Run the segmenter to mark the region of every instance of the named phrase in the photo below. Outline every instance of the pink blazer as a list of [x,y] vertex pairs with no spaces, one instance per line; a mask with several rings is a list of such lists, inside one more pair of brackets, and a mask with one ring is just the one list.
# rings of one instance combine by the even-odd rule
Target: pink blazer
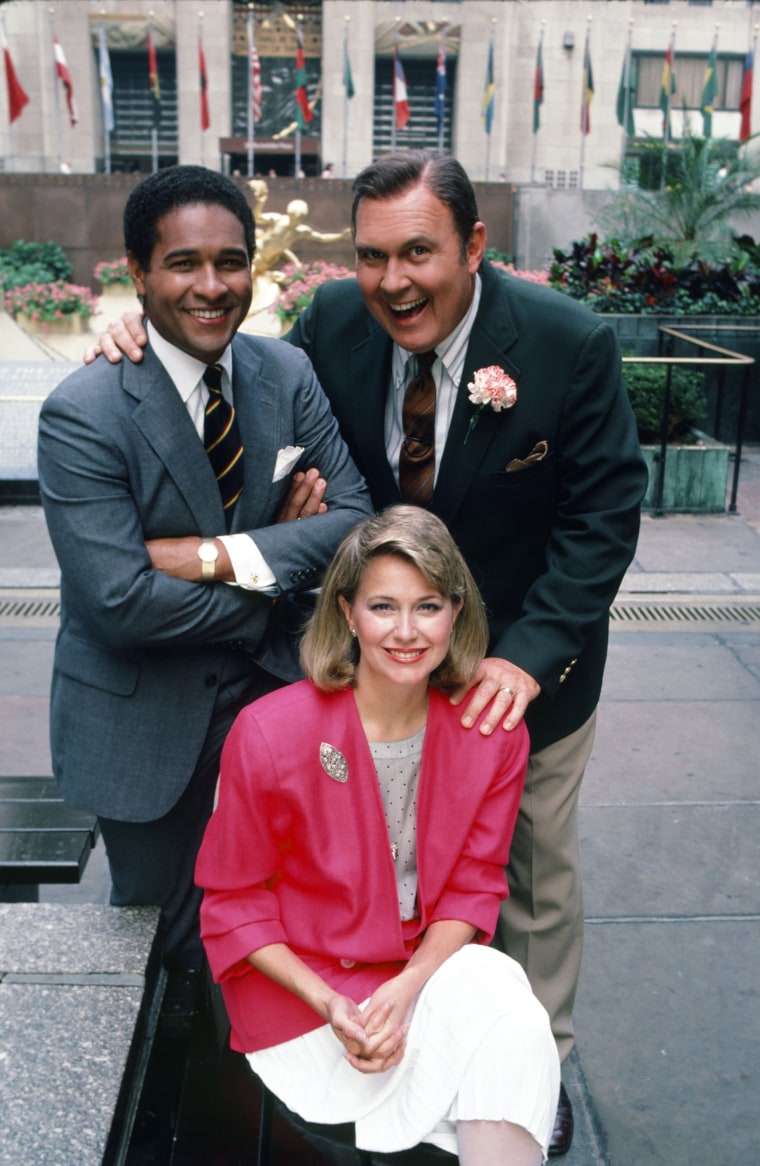
[[196,881],[205,891],[201,912],[202,936],[214,976],[221,984],[232,1027],[232,1047],[246,1052],[280,1043],[319,1026],[324,1020],[300,999],[251,967],[245,957],[262,946],[283,941],[338,991],[359,1002],[402,968],[434,920],[464,920],[476,928],[481,943],[492,938],[500,901],[508,896],[505,869],[525,775],[529,745],[525,727],[484,737],[459,725],[461,709],[451,707],[446,696],[432,689],[421,764],[417,811],[418,919],[401,923],[392,855],[376,773],[351,689],[326,695],[305,680],[262,698],[239,713],[222,754],[219,804],[208,825],[197,862]]

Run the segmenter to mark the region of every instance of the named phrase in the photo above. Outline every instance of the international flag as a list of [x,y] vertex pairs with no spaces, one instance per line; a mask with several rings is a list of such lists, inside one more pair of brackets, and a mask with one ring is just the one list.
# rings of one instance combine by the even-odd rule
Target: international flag
[[161,101],[160,86],[154,41],[151,27],[148,27],[148,50],[149,83],[152,99],[152,121],[154,129],[159,127],[161,118]]
[[297,120],[299,130],[303,129],[312,119],[312,112],[309,108],[306,85],[306,72],[301,25],[297,25],[297,47],[295,76],[296,86]]
[[624,129],[627,136],[631,137],[635,136],[635,127],[634,110],[636,86],[636,81],[634,71],[634,63],[632,59],[629,44],[624,58],[618,91],[616,109],[617,122]]
[[15,70],[11,56],[3,34],[3,50],[7,88],[9,123],[11,124],[18,119],[29,100],[28,96],[21,85]]
[[205,58],[201,37],[199,35],[198,42],[199,67],[200,103],[200,127],[203,132],[210,128],[210,116],[208,102],[208,83]]
[[486,134],[490,134],[493,121],[495,94],[493,50],[493,39],[490,40],[485,81],[481,112],[481,120]]
[[589,36],[586,39],[583,68],[582,98],[581,115],[581,130],[583,134],[588,135],[591,129],[590,120],[590,108],[594,93],[593,75],[591,62]]
[[107,133],[113,132],[115,126],[113,104],[113,80],[110,63],[110,58],[107,45],[105,25],[101,24],[99,30],[99,78],[103,116],[104,128]]
[[661,87],[660,102],[659,102],[663,117],[662,126],[664,138],[670,137],[670,108],[671,100],[676,88],[676,83],[673,71],[673,65],[674,47],[672,37],[665,58]]
[[251,91],[252,117],[254,123],[260,121],[262,116],[262,103],[263,99],[261,67],[260,59],[254,42],[252,40],[250,49]]
[[440,39],[436,70],[435,110],[437,132],[440,136],[444,126],[446,91],[447,86],[445,46],[443,38]]
[[352,75],[348,44],[348,35],[347,30],[344,41],[344,62],[343,83],[347,99],[353,98],[355,94],[355,90]]
[[534,134],[540,129],[540,108],[543,102],[544,92],[544,83],[542,53],[542,39],[540,39],[538,45],[534,79],[533,108],[533,130]]
[[714,102],[718,95],[717,69],[716,46],[714,41],[710,52],[704,78],[701,102],[701,110],[703,122],[703,137],[710,138],[712,131],[712,117],[714,110]]
[[751,113],[753,82],[753,52],[750,48],[745,60],[739,106],[741,119],[739,138],[740,142],[746,141],[751,135]]
[[394,47],[393,97],[396,129],[404,129],[409,121],[410,113],[405,75],[401,61],[398,55],[397,47]]
[[57,77],[61,80],[65,91],[70,123],[72,127],[77,124],[78,116],[74,97],[71,77],[63,49],[56,34],[53,34],[53,46]]

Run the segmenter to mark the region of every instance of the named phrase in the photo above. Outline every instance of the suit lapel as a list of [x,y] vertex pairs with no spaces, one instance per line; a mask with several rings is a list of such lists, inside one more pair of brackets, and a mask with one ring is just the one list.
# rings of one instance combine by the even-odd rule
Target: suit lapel
[[471,333],[454,410],[440,465],[432,508],[447,522],[451,520],[465,497],[500,426],[508,422],[509,413],[498,413],[487,407],[479,412],[474,428],[469,428],[476,411],[469,399],[467,386],[472,380],[476,370],[495,365],[501,368],[519,383],[520,370],[505,355],[518,337],[509,304],[507,281],[496,274],[487,262],[481,267],[482,291],[480,305]]
[[385,406],[391,374],[392,345],[389,337],[370,316],[367,338],[352,349],[350,363],[350,422],[356,436],[357,458],[372,486],[372,500],[377,509],[401,502],[401,497],[392,470],[387,459],[385,445]]
[[260,354],[252,344],[237,338],[233,341],[233,398],[245,455],[245,482],[243,494],[234,509],[231,528],[232,532],[250,530],[269,523],[269,507],[281,425],[280,416],[280,394],[278,386],[269,386],[262,374],[262,362]]
[[138,401],[132,415],[134,422],[165,467],[193,514],[201,531],[224,529],[224,515],[217,483],[207,455],[177,390],[160,362],[148,346],[141,365],[126,364],[123,381],[124,389]]

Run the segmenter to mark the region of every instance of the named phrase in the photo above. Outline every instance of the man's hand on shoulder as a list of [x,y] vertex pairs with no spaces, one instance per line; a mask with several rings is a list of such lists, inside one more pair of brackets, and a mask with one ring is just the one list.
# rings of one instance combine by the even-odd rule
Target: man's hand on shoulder
[[454,706],[460,704],[469,691],[472,696],[462,715],[461,723],[466,728],[471,728],[485,708],[491,704],[485,719],[478,729],[482,735],[490,735],[504,716],[503,727],[506,731],[513,730],[521,721],[530,702],[540,694],[541,687],[531,676],[508,661],[500,658],[486,658],[481,663],[470,683],[455,690],[450,697],[450,701]]
[[96,342],[85,350],[83,358],[86,364],[92,363],[102,353],[111,364],[120,362],[124,353],[132,362],[137,363],[143,359],[143,349],[147,343],[147,334],[143,325],[143,315],[137,311],[125,311],[119,319],[110,323],[106,331],[102,333]]

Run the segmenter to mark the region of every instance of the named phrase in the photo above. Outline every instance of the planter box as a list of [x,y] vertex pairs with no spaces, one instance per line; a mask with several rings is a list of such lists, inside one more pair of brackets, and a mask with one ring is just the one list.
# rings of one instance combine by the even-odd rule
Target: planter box
[[27,333],[43,335],[56,335],[79,334],[88,331],[89,317],[83,317],[79,314],[75,313],[50,321],[45,322],[33,319],[21,313],[16,316],[16,321]]
[[[698,445],[669,445],[666,451],[664,480],[661,504],[657,510],[684,513],[718,513],[725,512],[729,469],[729,448],[700,434]],[[641,450],[649,472],[649,482],[642,506],[644,510],[655,510],[655,503],[660,453],[660,446],[644,445]]]

